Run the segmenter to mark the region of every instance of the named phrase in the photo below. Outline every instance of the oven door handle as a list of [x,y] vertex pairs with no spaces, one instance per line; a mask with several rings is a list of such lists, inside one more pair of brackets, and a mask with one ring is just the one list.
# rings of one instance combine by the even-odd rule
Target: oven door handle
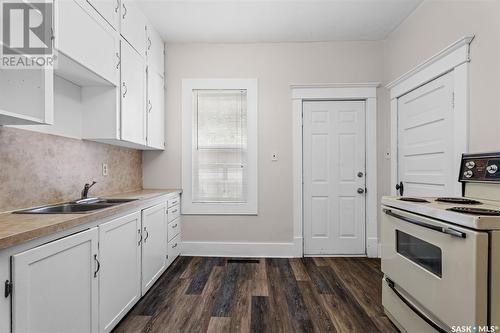
[[450,228],[437,226],[420,221],[419,220],[404,216],[393,212],[392,210],[388,209],[383,209],[384,213],[391,216],[404,221],[426,228],[436,231],[444,233],[455,237],[462,238],[466,238],[466,233]]
[[401,294],[395,287],[395,283],[390,279],[386,277],[385,276],[385,281],[386,281],[389,287],[398,297],[401,301],[423,320],[437,331],[440,333],[447,333],[447,331],[442,328],[436,323],[418,309]]

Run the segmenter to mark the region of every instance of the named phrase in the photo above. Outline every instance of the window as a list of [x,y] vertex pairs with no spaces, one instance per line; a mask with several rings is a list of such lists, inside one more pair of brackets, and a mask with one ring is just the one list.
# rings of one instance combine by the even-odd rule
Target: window
[[190,80],[183,80],[182,120],[183,124],[183,149],[182,154],[183,210],[183,214],[257,214],[257,81],[253,79],[245,80]]

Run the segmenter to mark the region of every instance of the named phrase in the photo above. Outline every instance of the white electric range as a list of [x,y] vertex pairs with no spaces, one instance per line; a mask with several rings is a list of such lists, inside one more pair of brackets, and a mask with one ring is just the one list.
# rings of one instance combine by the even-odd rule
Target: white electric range
[[499,331],[500,319],[500,153],[463,154],[459,181],[463,183],[464,196],[455,198],[409,197],[383,197],[382,202],[382,216],[381,233],[383,284],[383,305],[387,314],[402,332],[486,332]]

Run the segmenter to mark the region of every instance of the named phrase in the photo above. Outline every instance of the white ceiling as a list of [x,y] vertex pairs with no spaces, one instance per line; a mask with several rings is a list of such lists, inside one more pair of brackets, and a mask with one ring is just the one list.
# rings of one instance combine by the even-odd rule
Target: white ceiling
[[194,42],[230,43],[335,41],[360,40],[382,40],[394,29],[420,4],[422,0],[255,0],[139,0],[141,7],[151,22],[159,31],[166,42],[179,42],[183,43]]

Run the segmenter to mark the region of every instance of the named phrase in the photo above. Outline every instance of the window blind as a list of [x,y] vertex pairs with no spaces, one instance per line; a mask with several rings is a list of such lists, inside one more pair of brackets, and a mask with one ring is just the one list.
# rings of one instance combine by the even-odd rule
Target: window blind
[[248,157],[247,144],[247,90],[228,89],[226,90],[193,90],[192,159],[192,201],[199,203],[222,202],[247,203],[248,182],[247,161]]

